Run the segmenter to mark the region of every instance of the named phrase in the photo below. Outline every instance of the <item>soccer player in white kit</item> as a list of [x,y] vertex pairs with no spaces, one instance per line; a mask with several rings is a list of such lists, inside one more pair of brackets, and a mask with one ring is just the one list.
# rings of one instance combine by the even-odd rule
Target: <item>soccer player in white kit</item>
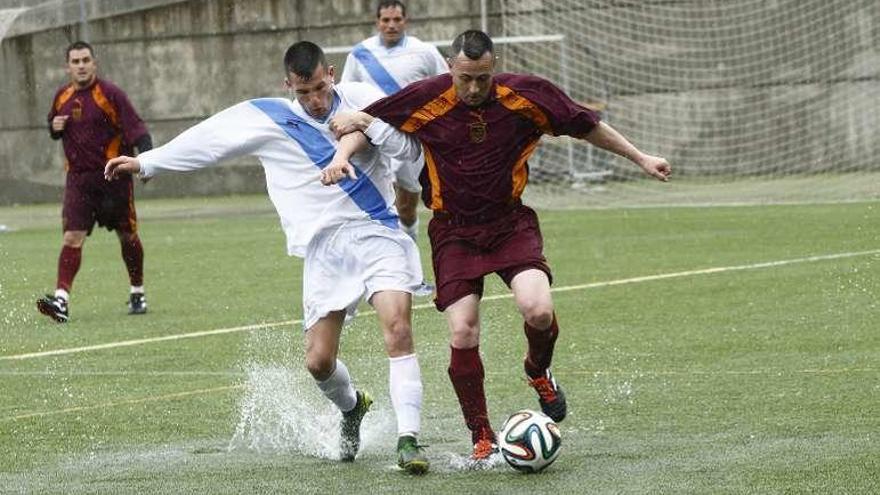
[[[395,93],[412,82],[448,72],[448,64],[436,47],[406,33],[406,7],[400,0],[380,0],[376,10],[376,26],[379,33],[357,44],[347,57],[340,82],[368,82],[389,95]],[[395,175],[397,197],[396,202],[401,224],[405,231],[416,241],[418,230],[418,217],[416,213],[421,187],[418,180],[423,158],[420,154],[415,168],[392,158],[390,166]]]
[[[327,65],[322,49],[308,40],[293,44],[285,54],[286,85],[295,98],[262,98],[239,103],[184,131],[168,143],[136,158],[122,156],[108,161],[104,176],[110,181],[122,173],[131,173],[147,179],[161,172],[190,172],[236,157],[256,156],[264,168],[268,193],[278,213],[287,239],[287,254],[304,258],[303,303],[307,367],[322,393],[342,411],[340,459],[353,460],[359,448],[360,423],[373,401],[368,394],[354,389],[348,369],[337,357],[341,329],[345,321],[353,316],[362,297],[376,309],[389,359],[389,387],[398,427],[398,465],[409,473],[421,474],[428,470],[428,462],[418,441],[422,395],[420,369],[414,349],[411,324],[411,301],[423,278],[417,246],[399,227],[391,178],[379,153],[412,163],[421,151],[417,142],[381,122],[352,139],[343,138],[338,144],[327,123],[336,113],[362,109],[384,95],[365,83],[334,83],[334,68]],[[328,188],[320,183],[321,170],[330,163],[338,147],[366,148],[351,157],[359,177]],[[364,134],[374,146],[365,146]]]

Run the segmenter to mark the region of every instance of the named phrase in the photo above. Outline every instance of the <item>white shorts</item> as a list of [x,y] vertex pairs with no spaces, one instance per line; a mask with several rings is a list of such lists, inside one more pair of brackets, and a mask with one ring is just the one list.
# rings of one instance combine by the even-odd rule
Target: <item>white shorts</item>
[[420,154],[416,163],[405,162],[395,159],[389,159],[388,165],[393,175],[393,181],[398,187],[403,189],[412,193],[420,193],[422,189],[419,181],[419,177],[424,163],[423,154]]
[[303,286],[303,326],[307,330],[332,311],[346,310],[346,322],[353,317],[361,299],[369,302],[372,295],[379,291],[392,290],[412,293],[421,287],[423,276],[418,249],[413,240],[400,229],[391,229],[377,222],[349,222],[338,228],[326,230],[317,234],[308,245],[304,261]]

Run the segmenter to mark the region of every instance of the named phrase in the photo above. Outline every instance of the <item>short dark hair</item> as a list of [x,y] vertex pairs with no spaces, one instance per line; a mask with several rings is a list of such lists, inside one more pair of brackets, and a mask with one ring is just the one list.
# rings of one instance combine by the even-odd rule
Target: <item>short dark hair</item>
[[326,68],[327,67],[326,60],[323,50],[315,43],[308,41],[300,41],[290,46],[286,52],[284,58],[284,65],[286,74],[292,74],[307,79],[311,77],[319,64]]
[[83,49],[88,49],[92,57],[94,58],[95,52],[92,46],[88,43],[84,41],[79,40],[70,44],[67,48],[65,54],[65,61],[69,60],[71,51]]
[[470,60],[479,60],[487,51],[494,56],[494,46],[490,37],[485,33],[479,30],[467,30],[456,37],[452,44],[452,56],[454,57],[463,52]]
[[401,10],[402,17],[406,17],[406,8],[403,2],[399,0],[380,0],[377,6],[376,11],[376,17],[379,18],[381,17],[381,10],[386,8],[390,8],[399,7]]

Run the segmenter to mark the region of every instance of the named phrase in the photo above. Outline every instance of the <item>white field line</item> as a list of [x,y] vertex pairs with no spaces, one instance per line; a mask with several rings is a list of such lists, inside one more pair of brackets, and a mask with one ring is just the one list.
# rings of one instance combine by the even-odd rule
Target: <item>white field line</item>
[[[596,288],[679,277],[782,266],[792,264],[845,258],[876,254],[880,254],[879,250],[843,253],[745,265],[713,268],[640,277],[557,288],[552,291],[558,292]],[[176,393],[110,402],[86,406],[81,406],[49,411],[28,413],[0,418],[0,422],[21,420],[119,406],[183,398],[243,388],[244,384],[238,384]],[[667,370],[663,371],[637,371],[641,376],[662,375],[743,375],[778,374],[783,372],[771,370],[748,370],[744,371],[728,370]],[[168,337],[187,338],[275,327],[295,323],[295,321],[271,323],[192,333],[153,339],[141,339],[137,341],[126,341],[117,344],[134,342],[141,343],[172,340]],[[874,373],[879,370],[870,368],[844,368],[842,369],[807,369],[794,372],[806,374]],[[632,374],[633,372],[598,370],[569,371],[574,374],[589,375]],[[510,293],[485,297],[484,300],[497,300],[511,297]],[[96,348],[121,347],[121,345],[113,346],[112,343],[99,346],[90,346],[89,350]],[[433,307],[432,303],[413,306],[417,309]],[[170,374],[179,373],[187,374],[189,372],[169,372]],[[67,350],[73,352],[85,352],[82,350]],[[11,359],[15,356],[0,357],[0,358]]]
[[195,338],[264,329],[269,329],[299,323],[303,320],[290,320],[288,321],[256,324],[212,330],[170,335],[164,336],[113,342],[102,344],[21,354],[0,356],[0,361],[11,360],[21,360],[86,352],[91,351],[115,348],[135,346],[159,342]]
[[[832,260],[880,254],[880,249],[866,251],[848,252],[742,265],[727,266],[668,273],[561,287],[552,288],[550,292],[557,293],[599,288],[669,279],[738,271],[771,268],[795,264]],[[22,360],[79,353],[100,350],[134,346],[162,342],[274,328],[300,324],[303,320],[288,320],[288,321],[265,323],[148,338],[113,342],[102,344],[13,355],[0,356],[0,361]],[[512,298],[511,293],[483,297],[483,301],[491,301]],[[413,310],[433,308],[433,303],[413,305]],[[359,315],[372,315],[375,311],[363,311]]]

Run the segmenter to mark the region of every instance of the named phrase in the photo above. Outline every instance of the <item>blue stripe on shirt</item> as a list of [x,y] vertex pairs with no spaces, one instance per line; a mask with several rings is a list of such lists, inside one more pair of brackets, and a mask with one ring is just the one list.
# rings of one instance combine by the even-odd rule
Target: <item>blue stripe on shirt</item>
[[361,63],[378,86],[389,96],[397,92],[402,88],[379,61],[371,51],[362,44],[358,44],[354,48],[352,52],[356,59]]
[[[249,100],[251,104],[263,112],[286,132],[285,133],[297,142],[316,166],[323,170],[331,161],[337,147],[331,142],[317,129],[291,111],[287,103],[276,99],[266,98],[262,99]],[[395,229],[399,228],[397,215],[392,211],[380,192],[364,172],[353,164],[358,178],[354,180],[346,178],[338,184],[349,196],[358,207],[369,215],[371,219],[379,221],[390,228]]]

